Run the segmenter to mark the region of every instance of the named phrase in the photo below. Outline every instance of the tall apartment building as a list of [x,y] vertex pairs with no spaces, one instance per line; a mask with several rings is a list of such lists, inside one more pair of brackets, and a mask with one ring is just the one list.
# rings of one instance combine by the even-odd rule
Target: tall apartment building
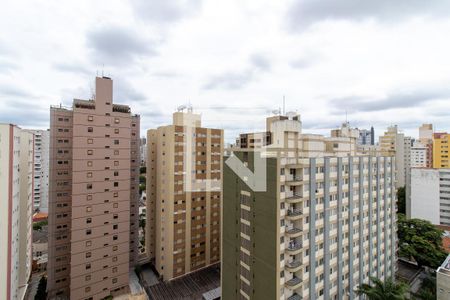
[[146,138],[141,138],[140,141],[140,152],[141,166],[146,166],[147,158],[147,142]]
[[437,296],[437,300],[446,300],[450,298],[450,255],[448,255],[446,259],[442,264],[436,271],[436,284]]
[[21,129],[17,126],[9,124],[0,124],[0,240],[0,299],[16,300],[24,298],[31,272],[32,252],[32,239],[33,185],[33,134]]
[[50,109],[50,169],[49,200],[48,279],[47,290],[51,299],[98,299],[125,292],[128,288],[129,269],[132,268],[137,254],[138,199],[139,149],[139,116],[132,114],[129,106],[113,103],[113,81],[106,77],[97,77],[94,97],[90,100],[73,100],[73,108],[54,107]]
[[[395,166],[395,157],[374,157],[335,151],[347,147],[346,136],[341,140],[302,134],[300,116],[291,115],[287,118],[271,119],[271,127],[281,129],[277,131],[270,130],[274,143],[264,149],[232,148],[232,157],[238,157],[244,164],[237,169],[249,168],[254,175],[235,173],[236,163],[227,162],[231,158],[224,157],[222,271],[222,299],[358,299],[353,291],[358,285],[369,281],[369,275],[380,278],[393,277],[396,260],[395,190],[394,186]],[[265,189],[255,191],[251,186],[266,170]],[[256,172],[261,156],[265,161],[265,168]]]
[[35,211],[48,212],[48,196],[49,174],[49,142],[50,134],[49,130],[30,130],[34,135],[34,175],[33,206]]
[[222,180],[223,130],[201,127],[201,116],[190,109],[186,112],[178,111],[173,114],[173,124],[153,129],[147,131],[148,156],[147,165],[147,215],[146,240],[148,244],[147,253],[154,262],[159,275],[165,280],[169,280],[220,262],[220,231],[221,223],[220,214],[222,197],[221,188]]
[[413,168],[411,171],[411,189],[410,206],[407,202],[407,216],[410,218],[418,218],[427,220],[436,225],[441,225],[450,226],[450,169]]
[[370,130],[364,129],[359,129],[359,135],[358,142],[356,142],[360,145],[375,145],[375,134],[373,126],[372,126]]
[[433,143],[432,139],[433,135],[433,125],[431,124],[424,124],[419,127],[419,142],[427,147],[426,165],[427,169],[433,167]]
[[433,168],[450,168],[449,152],[449,148],[450,134],[446,133],[434,133],[433,136]]
[[393,126],[390,126],[384,134],[384,135],[379,137],[380,151],[382,156],[394,156],[396,165],[396,178],[397,180],[395,184],[397,188],[405,186],[409,176],[410,172],[410,161],[411,139],[410,137],[405,137],[404,134],[399,132],[397,125]]
[[411,160],[410,165],[411,163],[411,168],[425,168],[429,167],[427,163],[428,148],[427,145],[422,144],[420,141],[415,141],[412,147],[411,148]]

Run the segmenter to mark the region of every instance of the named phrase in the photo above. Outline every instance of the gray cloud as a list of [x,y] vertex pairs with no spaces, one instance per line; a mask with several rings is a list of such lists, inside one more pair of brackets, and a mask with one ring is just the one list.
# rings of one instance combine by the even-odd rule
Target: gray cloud
[[114,97],[115,101],[122,103],[126,103],[131,101],[138,102],[143,101],[147,99],[146,95],[132,86],[129,81],[125,80],[124,78],[120,79],[114,80]]
[[[28,99],[36,97],[25,90],[12,85],[7,85],[3,84],[1,85],[0,86],[0,97],[3,98],[7,99],[12,98],[28,98]],[[18,101],[17,99],[14,101]]]
[[264,71],[267,71],[271,69],[271,65],[270,61],[266,55],[256,53],[250,56],[250,62],[254,68]]
[[419,0],[380,0],[372,1],[350,0],[342,0],[338,1],[332,0],[298,0],[293,2],[289,8],[287,17],[289,28],[295,30],[302,30],[314,23],[326,20],[351,20],[360,21],[369,18],[375,18],[381,20],[394,21],[405,17],[417,15],[430,16],[428,15],[439,16],[446,16],[450,11],[450,2],[442,0],[427,1]]
[[375,99],[377,98],[369,98],[354,96],[333,99],[329,101],[336,110],[342,112],[346,111],[353,112],[369,112],[386,110],[390,109],[407,108],[415,107],[430,101],[445,98],[450,98],[450,91],[446,90],[434,89],[436,90],[420,90],[408,92],[392,93],[383,98]]
[[207,90],[214,89],[226,89],[233,90],[240,89],[244,87],[250,83],[254,79],[254,72],[250,70],[246,70],[241,72],[229,72],[214,76],[202,87]]
[[132,3],[135,14],[143,20],[148,22],[161,23],[168,23],[177,21],[183,18],[191,16],[201,9],[202,4],[202,0],[132,0]]
[[57,63],[53,64],[53,68],[57,70],[62,72],[66,72],[77,73],[85,75],[90,75],[94,74],[93,70],[90,70],[86,67],[80,64],[61,62],[63,63]]
[[93,58],[96,63],[105,63],[113,65],[125,65],[132,62],[139,57],[156,55],[155,46],[154,42],[143,39],[141,34],[131,30],[121,27],[112,26],[110,27],[103,27],[95,29],[87,34],[87,45],[93,53]]

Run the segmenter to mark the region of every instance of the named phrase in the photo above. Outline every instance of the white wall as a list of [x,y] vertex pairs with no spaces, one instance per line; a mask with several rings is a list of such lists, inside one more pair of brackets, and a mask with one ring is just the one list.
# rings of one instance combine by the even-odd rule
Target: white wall
[[427,220],[434,224],[440,224],[440,205],[439,170],[435,169],[425,169],[411,168],[411,218],[418,218]]

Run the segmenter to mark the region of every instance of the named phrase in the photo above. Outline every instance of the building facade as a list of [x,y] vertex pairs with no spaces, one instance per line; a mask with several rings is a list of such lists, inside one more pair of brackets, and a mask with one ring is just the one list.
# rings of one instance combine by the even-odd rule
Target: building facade
[[450,168],[449,157],[449,148],[450,134],[446,133],[434,133],[433,136],[433,168]]
[[428,168],[432,168],[433,166],[433,125],[431,124],[424,124],[419,127],[419,141],[421,144],[426,146],[427,150],[426,163],[426,167]]
[[50,111],[50,173],[49,196],[48,281],[47,288],[49,297],[57,299],[102,299],[110,295],[125,293],[128,288],[129,269],[133,267],[137,253],[138,200],[139,150],[139,116],[132,114],[129,106],[113,103],[113,81],[106,77],[97,77],[95,94],[92,100],[74,100],[72,108],[52,107]]
[[254,179],[249,175],[238,175],[226,156],[224,160],[224,174],[222,274],[222,299],[358,299],[353,291],[356,286],[369,281],[369,276],[385,278],[394,276],[396,259],[395,186],[395,158],[352,155],[343,151],[333,151],[348,147],[345,139],[339,141],[324,137],[311,137],[300,132],[300,121],[289,118],[289,120],[275,120],[276,127],[288,129],[280,135],[271,131],[273,140],[282,140],[277,146],[271,145],[264,149],[233,149],[231,157],[236,157],[252,172],[257,170],[255,160],[265,158],[266,186],[264,190],[254,191],[251,186]]
[[450,169],[412,168],[411,173],[411,186],[410,209],[407,209],[407,216],[410,218],[415,218],[424,219],[430,221],[432,224],[450,226]]
[[428,164],[428,149],[427,145],[422,144],[420,141],[415,141],[411,149],[410,155],[411,159],[410,164],[411,168],[425,168],[429,167]]
[[222,195],[221,191],[222,175],[223,130],[201,127],[200,115],[189,112],[176,112],[173,116],[173,124],[153,129],[147,131],[148,156],[147,165],[147,218],[146,229],[147,253],[154,262],[156,269],[163,280],[169,280],[220,262],[220,229],[221,225],[220,214]]
[[35,211],[48,212],[48,196],[49,174],[49,140],[50,134],[49,130],[30,130],[34,135],[34,184],[33,197],[34,195],[33,206]]
[[450,255],[449,255],[440,267],[437,269],[436,274],[436,284],[437,300],[445,300],[450,298]]
[[32,237],[33,187],[33,134],[11,124],[0,124],[0,200],[0,245],[0,299],[16,300],[24,298],[32,268]]
[[373,126],[372,126],[370,130],[364,129],[359,129],[359,133],[358,142],[356,142],[360,145],[375,145],[375,134]]

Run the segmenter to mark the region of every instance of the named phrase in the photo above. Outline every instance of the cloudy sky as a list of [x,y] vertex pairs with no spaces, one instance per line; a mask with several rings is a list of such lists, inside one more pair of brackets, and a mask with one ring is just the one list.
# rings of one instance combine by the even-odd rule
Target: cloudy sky
[[135,112],[141,114],[142,130],[170,123],[172,113],[179,105],[191,103],[196,111],[202,113],[204,126],[225,128],[227,141],[231,141],[238,133],[264,129],[264,118],[282,105],[283,95],[286,99],[286,111],[296,111],[302,114],[304,132],[327,133],[348,118],[352,125],[363,128],[373,125],[379,135],[388,125],[397,124],[409,135],[418,136],[417,127],[424,122],[433,122],[437,130],[450,130],[450,1],[396,0],[361,1],[357,0],[298,0],[294,1],[250,0],[110,0],[106,1],[6,0],[0,12],[0,122],[12,122],[27,128],[46,128],[49,124],[49,105],[70,105],[73,98],[87,99],[92,95],[95,74],[111,76],[114,81],[114,102],[130,104]]

